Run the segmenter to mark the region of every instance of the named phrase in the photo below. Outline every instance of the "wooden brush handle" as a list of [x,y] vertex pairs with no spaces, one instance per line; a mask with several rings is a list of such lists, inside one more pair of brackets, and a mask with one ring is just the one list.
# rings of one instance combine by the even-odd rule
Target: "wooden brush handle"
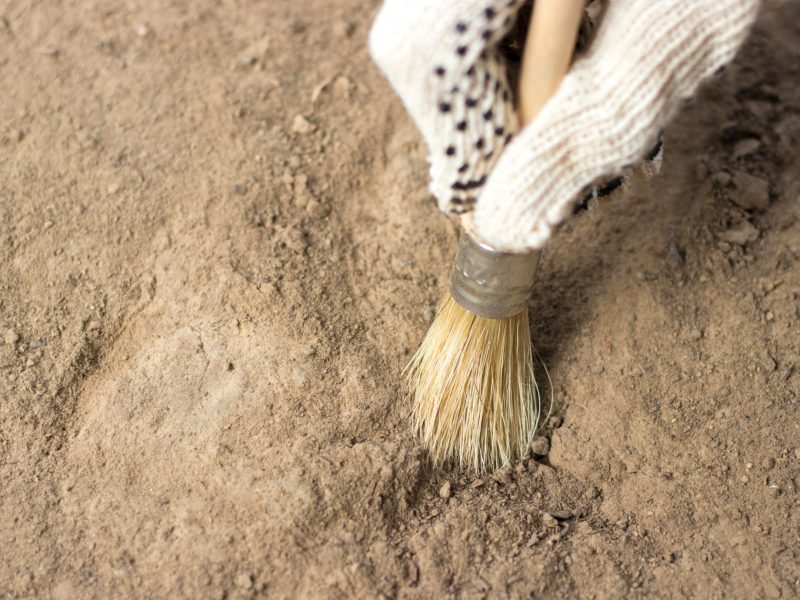
[[531,122],[557,89],[570,64],[585,3],[585,0],[536,0],[534,6],[525,45],[519,83],[519,110],[520,126],[524,126]]

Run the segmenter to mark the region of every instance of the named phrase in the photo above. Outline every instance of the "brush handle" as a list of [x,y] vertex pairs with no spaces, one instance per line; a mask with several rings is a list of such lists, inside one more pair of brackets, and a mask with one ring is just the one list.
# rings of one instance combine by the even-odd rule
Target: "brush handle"
[[570,64],[584,7],[585,0],[536,0],[526,39],[519,82],[519,111],[520,125],[524,126],[531,122],[556,91]]

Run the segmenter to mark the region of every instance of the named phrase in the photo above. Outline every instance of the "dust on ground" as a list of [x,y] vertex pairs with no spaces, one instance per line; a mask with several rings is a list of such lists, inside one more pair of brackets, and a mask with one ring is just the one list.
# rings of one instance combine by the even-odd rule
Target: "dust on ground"
[[800,594],[800,414],[800,158],[800,8],[793,3],[765,16],[735,64],[700,95],[667,132],[662,176],[632,187],[625,198],[573,219],[549,244],[532,308],[535,343],[552,376],[555,411],[530,457],[489,479],[453,471],[433,471],[410,433],[400,373],[424,331],[444,287],[457,235],[426,193],[425,149],[398,100],[368,58],[364,42],[378,3],[354,1],[6,2],[0,6],[0,593],[6,598],[248,598],[619,597],[792,598]]

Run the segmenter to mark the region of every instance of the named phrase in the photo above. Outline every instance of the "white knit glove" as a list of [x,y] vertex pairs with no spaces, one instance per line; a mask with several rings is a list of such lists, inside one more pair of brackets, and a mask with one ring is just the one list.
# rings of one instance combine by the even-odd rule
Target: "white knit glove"
[[512,142],[508,136],[516,127],[505,62],[495,46],[512,25],[522,0],[447,0],[386,0],[369,37],[372,55],[400,95],[427,142],[431,167],[431,190],[443,211],[459,214],[475,204],[475,226],[478,237],[499,250],[519,252],[543,246],[555,226],[569,214],[583,191],[603,178],[617,174],[644,157],[656,142],[659,132],[702,81],[732,59],[757,15],[759,0],[609,0],[601,24],[587,53],[575,62],[555,94],[538,115]]

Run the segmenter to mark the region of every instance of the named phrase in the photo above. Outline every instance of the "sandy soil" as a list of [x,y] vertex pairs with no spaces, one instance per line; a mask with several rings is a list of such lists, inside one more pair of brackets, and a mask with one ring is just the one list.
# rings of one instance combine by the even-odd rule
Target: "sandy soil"
[[532,310],[536,344],[553,378],[555,411],[533,456],[490,479],[453,471],[433,472],[410,434],[400,372],[423,333],[446,282],[457,234],[426,194],[425,149],[404,110],[368,58],[364,44],[377,1],[2,1],[0,9],[0,596],[6,598],[248,598],[618,597],[791,598],[800,594],[800,169],[800,9],[795,3],[765,16],[735,65],[706,89],[667,132],[663,175],[568,223],[549,245]]

